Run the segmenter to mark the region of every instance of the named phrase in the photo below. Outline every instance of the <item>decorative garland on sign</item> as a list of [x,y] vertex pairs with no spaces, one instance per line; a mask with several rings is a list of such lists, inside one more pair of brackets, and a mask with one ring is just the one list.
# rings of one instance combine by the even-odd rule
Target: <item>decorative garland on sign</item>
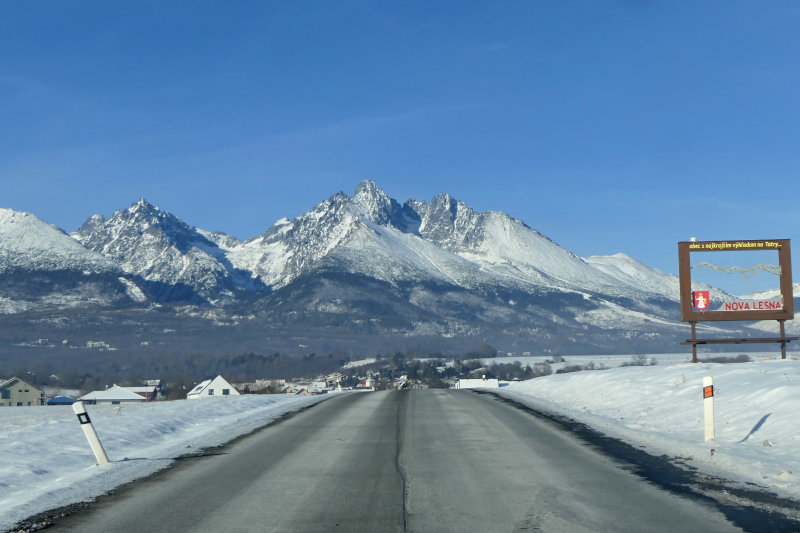
[[[781,274],[781,269],[779,266],[759,264],[749,269],[743,269],[737,266],[735,266],[728,268],[716,266],[706,262],[702,262],[691,267],[691,269],[702,266],[702,269],[710,268],[716,271],[720,270],[730,274],[734,271],[741,273],[745,278],[749,278],[755,275],[762,270],[769,273],[780,276]],[[748,275],[751,271],[753,273]]]

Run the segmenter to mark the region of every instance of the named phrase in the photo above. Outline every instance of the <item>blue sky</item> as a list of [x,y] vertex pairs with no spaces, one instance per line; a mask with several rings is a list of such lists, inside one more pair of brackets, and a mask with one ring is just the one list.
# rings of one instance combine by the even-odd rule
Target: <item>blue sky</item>
[[297,216],[340,189],[351,195],[360,180],[372,179],[397,200],[431,198],[444,190],[479,210],[501,210],[521,219],[580,256],[624,252],[652,266],[677,273],[676,242],[694,236],[702,239],[799,238],[800,158],[800,4],[792,2],[546,2],[342,2],[5,2],[0,5],[0,206],[28,211],[71,232],[93,213],[110,214],[142,197],[195,225],[245,238],[264,232],[276,218]]

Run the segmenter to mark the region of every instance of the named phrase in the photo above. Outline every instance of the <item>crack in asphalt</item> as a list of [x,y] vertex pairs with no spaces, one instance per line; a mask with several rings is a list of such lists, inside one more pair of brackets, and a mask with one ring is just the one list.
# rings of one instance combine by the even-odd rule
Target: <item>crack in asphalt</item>
[[407,532],[407,484],[405,472],[401,464],[402,442],[401,404],[406,395],[401,393],[397,402],[396,417],[396,450],[395,463],[396,469],[402,480],[402,505],[403,527],[403,531]]

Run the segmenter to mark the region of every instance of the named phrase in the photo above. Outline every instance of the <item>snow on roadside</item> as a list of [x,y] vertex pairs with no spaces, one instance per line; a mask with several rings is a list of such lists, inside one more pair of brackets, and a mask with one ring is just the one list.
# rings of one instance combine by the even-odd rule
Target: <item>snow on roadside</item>
[[[538,409],[569,417],[604,433],[643,448],[651,454],[683,458],[702,471],[742,482],[751,482],[788,497],[800,498],[800,425],[797,420],[800,409],[800,360],[761,359],[739,364],[687,363],[641,367],[630,367],[547,376],[510,384],[500,390],[500,394]],[[715,388],[715,441],[704,443],[702,380],[704,376],[713,376]]]
[[106,406],[86,406],[111,463],[102,467],[94,466],[96,462],[71,406],[15,407],[0,409],[0,532],[5,531],[21,520],[44,511],[94,498],[120,485],[151,474],[167,466],[179,455],[222,444],[275,420],[283,415],[303,408],[336,395],[336,393],[317,396],[271,395],[253,395],[191,401],[178,401]]

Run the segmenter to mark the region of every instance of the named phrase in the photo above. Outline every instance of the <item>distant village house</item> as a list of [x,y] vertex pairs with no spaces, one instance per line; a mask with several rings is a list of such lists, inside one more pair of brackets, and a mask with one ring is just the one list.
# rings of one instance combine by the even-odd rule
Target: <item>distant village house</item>
[[102,341],[87,341],[86,346],[88,348],[108,348],[110,347],[106,342]]
[[138,386],[134,387],[121,387],[131,392],[133,392],[143,397],[147,400],[153,400],[157,394],[157,388],[154,386]]
[[43,392],[18,378],[19,377],[15,377],[0,383],[0,407],[9,407],[38,406],[45,405],[45,396]]
[[237,396],[241,394],[226,380],[222,376],[218,375],[215,379],[206,380],[199,384],[187,394],[187,399],[197,399],[213,397],[218,397]]
[[106,404],[110,404],[114,405],[119,404],[145,402],[145,397],[117,385],[103,391],[94,391],[78,399],[86,404],[95,404],[99,405]]

